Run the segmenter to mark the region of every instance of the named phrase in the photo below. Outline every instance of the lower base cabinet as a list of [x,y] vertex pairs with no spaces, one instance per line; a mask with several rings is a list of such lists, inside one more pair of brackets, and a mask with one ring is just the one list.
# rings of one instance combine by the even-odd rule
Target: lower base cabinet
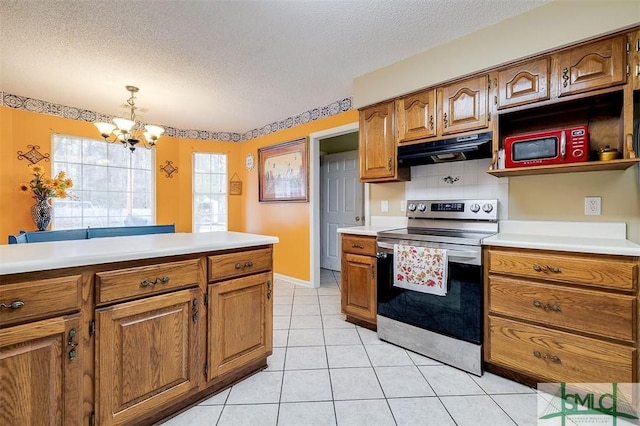
[[134,420],[176,400],[194,388],[202,374],[197,362],[198,335],[202,319],[199,314],[201,302],[198,298],[199,289],[193,288],[120,304],[98,310],[96,316],[96,391],[97,425],[116,425],[130,423]]
[[341,278],[341,309],[348,320],[375,330],[377,322],[377,299],[376,295],[377,277],[377,259],[375,255],[375,237],[367,236],[342,235]]
[[75,336],[79,325],[78,314],[74,315],[49,319],[12,327],[0,330],[0,425],[41,425],[82,424],[82,396],[81,392],[82,364],[81,352],[76,349],[77,340]]
[[208,291],[209,309],[209,339],[208,355],[210,362],[208,373],[209,380],[239,369],[271,354],[272,348],[272,297],[273,293],[272,284],[272,273],[261,273],[240,278],[224,281],[209,285]]

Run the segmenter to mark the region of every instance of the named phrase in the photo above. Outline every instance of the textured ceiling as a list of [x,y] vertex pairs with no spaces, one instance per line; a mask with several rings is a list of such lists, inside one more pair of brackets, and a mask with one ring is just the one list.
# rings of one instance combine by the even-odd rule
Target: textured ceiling
[[243,132],[351,96],[353,78],[403,59],[541,5],[549,0],[421,0],[263,1],[163,0],[109,1],[47,0],[0,0],[0,91],[108,114],[123,115],[122,105],[128,96],[124,86],[130,84],[140,87],[137,103],[144,121],[185,129],[233,132]]

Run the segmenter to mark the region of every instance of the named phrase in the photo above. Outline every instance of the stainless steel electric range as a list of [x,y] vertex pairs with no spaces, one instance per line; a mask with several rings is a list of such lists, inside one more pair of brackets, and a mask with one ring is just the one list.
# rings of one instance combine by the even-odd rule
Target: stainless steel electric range
[[[498,201],[494,199],[470,199],[466,200],[408,200],[407,205],[408,228],[385,231],[377,233],[378,278],[377,283],[377,328],[379,338],[418,353],[477,375],[482,375],[483,277],[481,242],[483,238],[493,235],[498,231]],[[437,248],[446,250],[447,263],[446,296],[434,295],[394,286],[394,249],[396,245]]]

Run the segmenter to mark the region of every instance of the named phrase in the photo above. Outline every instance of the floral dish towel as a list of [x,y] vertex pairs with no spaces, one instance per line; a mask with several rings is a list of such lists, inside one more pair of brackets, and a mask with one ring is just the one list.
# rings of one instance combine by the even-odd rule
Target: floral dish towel
[[429,248],[395,244],[394,247],[394,286],[412,290],[441,296],[445,296],[447,292],[447,252],[445,249]]

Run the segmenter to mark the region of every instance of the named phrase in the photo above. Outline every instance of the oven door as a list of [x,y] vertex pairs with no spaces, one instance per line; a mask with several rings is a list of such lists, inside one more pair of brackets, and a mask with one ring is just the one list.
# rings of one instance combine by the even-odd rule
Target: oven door
[[[483,273],[481,263],[481,247],[407,241],[382,241],[378,240],[377,278],[377,314],[394,320],[454,338],[477,344],[482,344],[482,326],[483,300],[482,293]],[[409,245],[448,249],[448,287],[446,296],[439,296],[415,291],[394,286],[394,262],[393,243]]]

